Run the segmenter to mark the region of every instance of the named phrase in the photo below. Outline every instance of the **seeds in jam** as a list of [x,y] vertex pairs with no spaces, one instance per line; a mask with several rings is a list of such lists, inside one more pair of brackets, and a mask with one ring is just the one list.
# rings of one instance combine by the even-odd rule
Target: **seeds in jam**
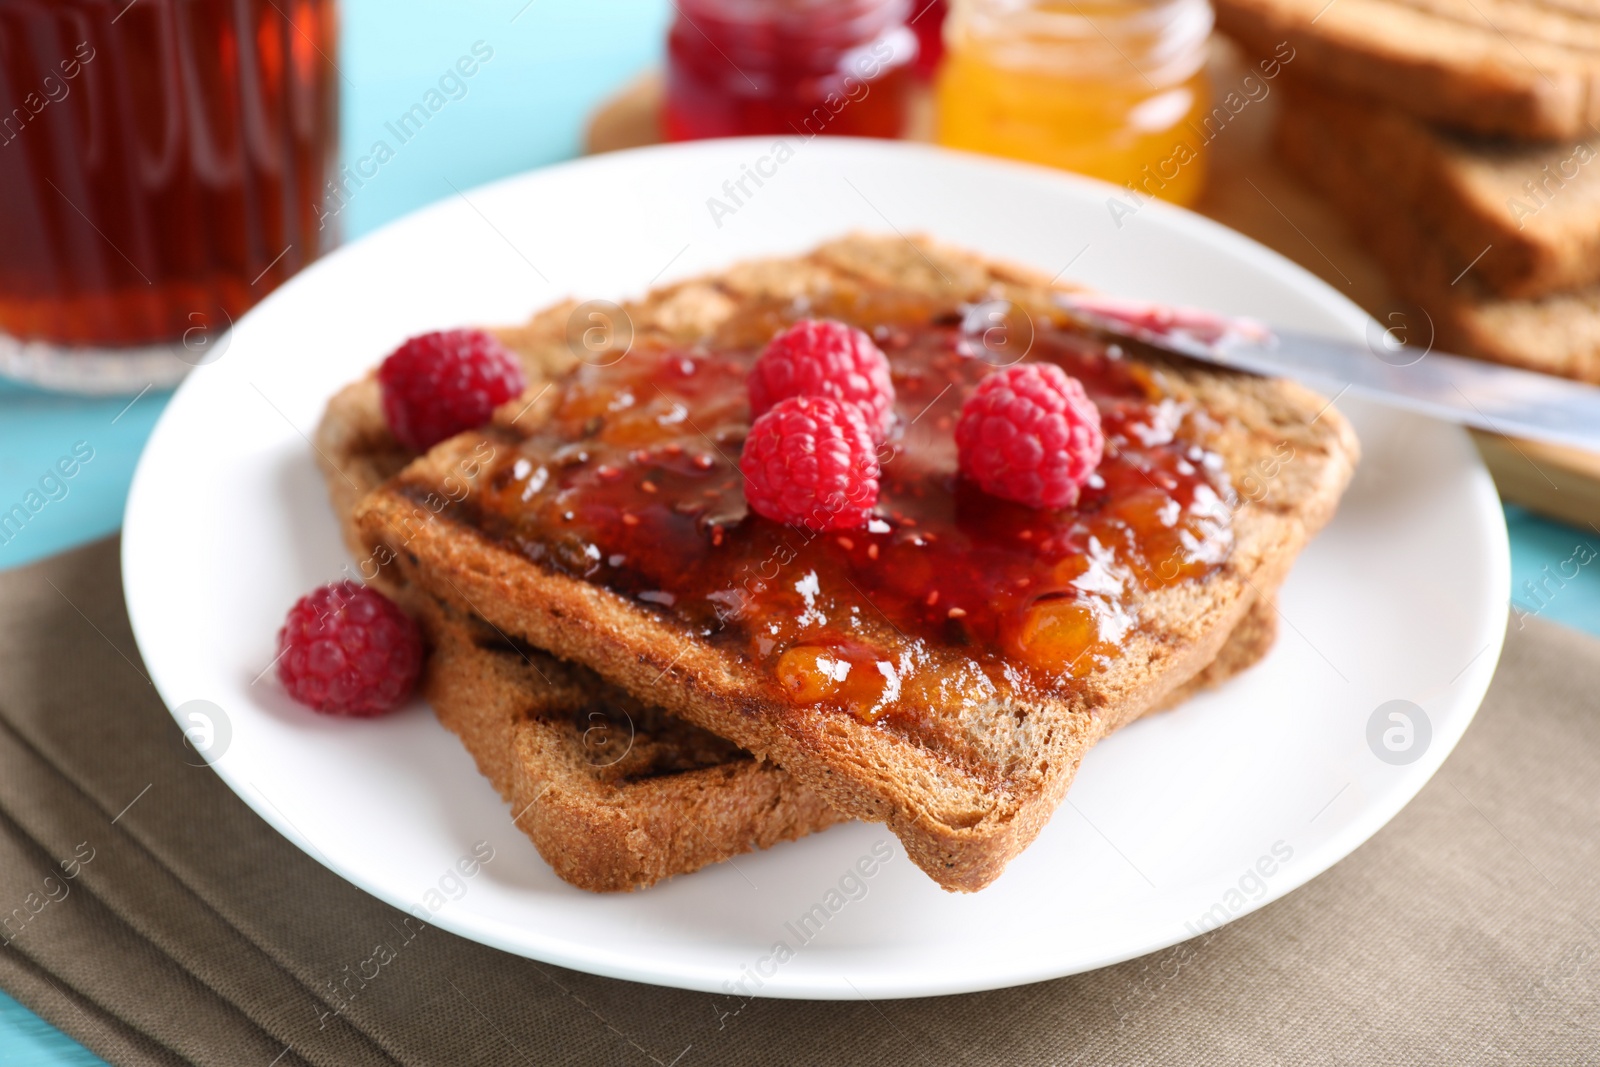
[[832,308],[825,312],[867,328],[890,359],[896,396],[894,424],[880,449],[881,489],[877,508],[864,527],[819,533],[774,522],[748,512],[737,461],[750,422],[744,374],[767,338],[812,306],[786,315],[766,308],[702,344],[682,349],[636,345],[626,359],[606,367],[582,366],[566,380],[553,417],[501,459],[476,501],[482,528],[536,562],[630,596],[766,669],[774,690],[793,704],[832,707],[870,721],[994,699],[1000,694],[1069,688],[1118,656],[1148,590],[1209,576],[1231,552],[1234,496],[1219,457],[1197,445],[1209,430],[1205,415],[1166,396],[1156,370],[1065,325],[1038,325],[1028,359],[1052,361],[1081,382],[1101,413],[1106,455],[1073,508],[1041,511],[988,496],[958,475],[952,428],[968,390],[992,368],[957,316],[925,309]]

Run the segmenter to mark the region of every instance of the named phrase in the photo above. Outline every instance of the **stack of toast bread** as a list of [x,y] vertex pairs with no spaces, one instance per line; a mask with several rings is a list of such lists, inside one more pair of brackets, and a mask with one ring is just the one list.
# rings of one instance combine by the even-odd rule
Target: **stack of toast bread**
[[1532,0],[1217,0],[1218,26],[1249,51],[1270,54],[1287,40],[1295,53],[1286,70],[1275,138],[1280,158],[1333,204],[1384,267],[1396,294],[1419,306],[1432,325],[1435,345],[1468,355],[1590,382],[1600,382],[1600,167],[1600,48],[1600,10],[1588,5]]
[[[1327,401],[1293,384],[1206,368],[1148,353],[1125,355],[1154,396],[1198,412],[1189,431],[1235,482],[1272,472],[1266,491],[1230,497],[1226,549],[1197,578],[1154,581],[1131,602],[1136,617],[1112,653],[1046,687],[1022,683],[1013,664],[980,659],[951,617],[950,637],[912,640],[868,595],[851,621],[860,640],[913,651],[886,713],[863,716],[790,698],[758,656],[760,619],[730,614],[726,633],[699,625],[662,592],[640,593],[563,554],[562,530],[505,506],[507,485],[543,493],[551,468],[588,462],[586,447],[607,435],[607,413],[570,422],[572,405],[610,397],[605,412],[650,411],[663,424],[694,426],[736,480],[739,421],[705,431],[695,421],[712,417],[681,398],[606,393],[607,370],[649,349],[718,355],[824,307],[866,329],[899,330],[916,319],[948,324],[977,302],[1002,298],[1043,326],[1066,316],[1051,280],[925,240],[848,236],[802,256],[754,261],[656,290],[624,306],[631,348],[601,358],[570,344],[567,303],[498,334],[528,368],[529,388],[486,425],[411,456],[387,433],[374,380],[355,381],[333,399],[315,440],[333,504],[362,576],[391,594],[422,623],[430,648],[423,693],[511,807],[513,817],[560,876],[586,890],[632,889],[855,817],[887,824],[915,863],[947,890],[982,889],[1037,835],[1060,801],[1087,749],[1116,728],[1252,666],[1270,648],[1276,629],[1275,595],[1297,553],[1331,516],[1359,456],[1353,431]],[[719,547],[760,519],[732,513],[694,528]],[[817,573],[784,575],[813,610]],[[584,428],[552,442],[553,426]],[[597,560],[617,546],[583,546]]]

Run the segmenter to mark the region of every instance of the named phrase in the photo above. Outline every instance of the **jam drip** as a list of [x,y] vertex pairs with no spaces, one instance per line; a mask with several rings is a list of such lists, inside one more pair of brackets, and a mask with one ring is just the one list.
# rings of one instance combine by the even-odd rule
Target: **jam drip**
[[834,706],[867,719],[981,702],[1003,693],[1061,690],[1118,656],[1148,590],[1205,578],[1229,557],[1235,497],[1218,456],[1197,445],[1211,427],[1204,414],[1168,396],[1155,369],[1062,324],[1038,327],[1027,359],[1053,361],[1082,382],[1100,411],[1107,443],[1105,458],[1073,508],[1043,512],[987,496],[959,477],[952,430],[966,392],[998,362],[956,314],[888,325],[857,310],[855,322],[872,332],[891,363],[897,396],[895,423],[881,451],[882,489],[875,515],[864,528],[819,534],[769,521],[746,510],[737,460],[749,419],[744,378],[772,321],[695,347],[635,349],[612,367],[582,367],[565,381],[554,417],[498,463],[477,502],[484,529],[538,563],[631,596],[767,669],[775,687],[797,704]]

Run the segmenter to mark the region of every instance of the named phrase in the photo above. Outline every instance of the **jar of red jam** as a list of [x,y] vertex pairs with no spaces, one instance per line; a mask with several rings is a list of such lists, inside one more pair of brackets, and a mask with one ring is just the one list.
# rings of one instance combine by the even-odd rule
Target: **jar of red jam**
[[899,137],[904,131],[917,38],[907,24],[911,0],[676,0],[676,16],[669,35],[663,127],[668,141],[764,134]]
[[948,0],[913,0],[914,9],[908,21],[918,40],[919,51],[914,65],[917,75],[924,79],[931,79],[937,72],[944,54],[943,27],[948,11]]

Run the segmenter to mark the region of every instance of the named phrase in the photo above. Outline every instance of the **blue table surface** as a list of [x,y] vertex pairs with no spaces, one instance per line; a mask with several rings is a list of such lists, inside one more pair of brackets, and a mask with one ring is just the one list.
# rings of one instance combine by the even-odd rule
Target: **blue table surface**
[[[478,40],[494,48],[494,57],[470,83],[468,97],[440,114],[351,199],[344,214],[346,235],[353,238],[450,192],[577,154],[584,118],[601,99],[635,74],[658,61],[670,6],[667,0],[455,0],[343,0],[344,28],[339,64],[344,81],[343,146],[347,162],[364,154],[388,121],[406,107]],[[163,393],[90,401],[0,383],[0,512],[21,499],[60,458],[83,441],[94,456],[15,538],[0,546],[0,568],[15,566],[112,533],[119,527],[134,463],[168,396]],[[1600,549],[1600,531],[1562,526],[1508,506],[1515,596],[1522,611],[1543,605],[1540,616],[1600,634],[1600,568],[1584,568],[1563,583],[1547,580],[1581,543]],[[0,1067],[63,1067],[103,1061],[0,992]]]

